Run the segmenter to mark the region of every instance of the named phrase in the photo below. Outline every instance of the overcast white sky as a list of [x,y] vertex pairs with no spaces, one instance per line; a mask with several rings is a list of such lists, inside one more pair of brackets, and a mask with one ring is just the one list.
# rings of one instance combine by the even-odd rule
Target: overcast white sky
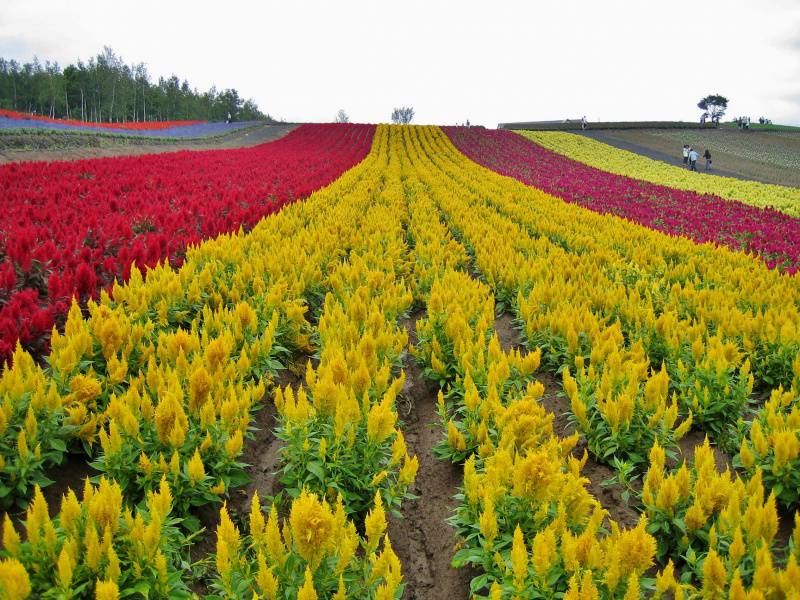
[[128,63],[144,61],[155,76],[175,73],[200,89],[234,87],[244,96],[254,98],[264,112],[293,121],[330,121],[341,107],[357,122],[387,122],[393,106],[410,105],[416,109],[416,123],[452,124],[466,120],[492,127],[503,121],[554,119],[585,116],[592,120],[698,119],[697,101],[707,93],[720,93],[732,99],[728,115],[768,116],[776,122],[800,124],[800,0],[736,0],[713,2],[702,0],[536,0],[508,2],[374,1],[215,2],[74,0],[60,1],[0,0],[0,56],[28,61],[35,55],[67,63],[96,54],[104,45],[111,45]]

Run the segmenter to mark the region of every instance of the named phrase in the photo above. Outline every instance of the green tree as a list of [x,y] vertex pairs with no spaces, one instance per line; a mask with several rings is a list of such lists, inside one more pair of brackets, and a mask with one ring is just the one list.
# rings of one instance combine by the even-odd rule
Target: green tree
[[718,94],[709,94],[698,102],[697,106],[708,114],[713,122],[719,123],[722,117],[725,113],[729,102],[728,98]]

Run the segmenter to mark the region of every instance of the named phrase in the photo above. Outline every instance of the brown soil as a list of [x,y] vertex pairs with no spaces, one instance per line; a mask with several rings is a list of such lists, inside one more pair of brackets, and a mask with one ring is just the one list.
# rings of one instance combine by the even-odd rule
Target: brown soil
[[[411,490],[419,499],[404,503],[402,509],[403,519],[392,516],[389,520],[389,537],[403,567],[406,584],[405,600],[454,600],[469,598],[469,580],[477,574],[467,569],[455,570],[450,564],[457,542],[455,532],[446,522],[457,504],[452,497],[462,482],[463,474],[461,467],[436,458],[432,451],[442,436],[436,411],[437,388],[431,385],[423,378],[421,370],[414,359],[407,355],[405,365],[406,383],[402,394],[408,410],[407,414],[400,414],[404,421],[403,429],[409,453],[418,457],[420,466],[416,481]],[[419,311],[403,324],[408,328],[411,345],[416,343],[416,321],[425,314]]]
[[53,134],[48,137],[50,148],[41,149],[42,140],[37,138],[37,147],[32,149],[0,148],[0,164],[25,161],[47,161],[72,160],[102,157],[126,156],[170,152],[185,150],[207,150],[249,147],[279,139],[298,126],[293,124],[269,125],[265,124],[239,130],[229,134],[212,138],[187,140],[132,140],[121,137],[91,136],[81,137],[87,145],[64,147],[63,134]]
[[504,352],[508,352],[514,349],[520,350],[524,348],[519,331],[514,327],[514,316],[508,312],[504,312],[495,318],[494,328],[497,334],[500,345]]
[[60,510],[62,498],[71,488],[80,499],[86,479],[96,476],[100,473],[90,466],[85,454],[67,454],[63,463],[46,475],[55,482],[43,489],[42,493],[49,506],[50,515],[55,516]]
[[[681,456],[687,460],[693,459],[695,448],[703,445],[706,436],[706,432],[698,429],[691,429],[678,443]],[[732,464],[732,457],[711,442],[711,447],[714,454],[715,462],[717,469],[722,471],[728,468],[733,469]]]

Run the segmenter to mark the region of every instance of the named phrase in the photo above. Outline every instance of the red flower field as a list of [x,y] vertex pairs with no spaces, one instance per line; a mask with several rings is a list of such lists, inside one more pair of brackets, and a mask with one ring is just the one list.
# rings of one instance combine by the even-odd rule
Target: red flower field
[[278,141],[250,148],[164,154],[135,157],[97,159],[68,162],[10,164],[0,168],[0,191],[4,209],[0,217],[0,364],[9,358],[17,342],[39,355],[46,350],[50,329],[67,310],[72,296],[84,301],[99,294],[99,290],[129,276],[132,262],[143,268],[167,259],[173,265],[180,264],[187,245],[242,227],[247,230],[269,213],[326,185],[364,158],[370,149],[375,126],[349,125],[304,125]]
[[473,161],[496,172],[513,178],[570,202],[600,213],[613,214],[662,232],[687,237],[699,243],[712,242],[758,255],[769,267],[794,272],[800,267],[800,220],[774,210],[760,208],[711,195],[670,188],[606,172],[573,160],[538,145],[522,136],[507,130],[487,130],[482,128],[442,127],[456,147]]

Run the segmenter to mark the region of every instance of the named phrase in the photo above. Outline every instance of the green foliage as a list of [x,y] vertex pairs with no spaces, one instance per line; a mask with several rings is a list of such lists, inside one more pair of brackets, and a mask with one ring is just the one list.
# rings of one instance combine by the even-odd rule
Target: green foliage
[[127,65],[109,46],[102,51],[84,63],[81,59],[63,69],[55,62],[45,61],[44,65],[35,57],[31,63],[21,64],[14,60],[0,59],[0,108],[46,115],[51,117],[106,122],[169,120],[200,120],[223,121],[229,112],[235,120],[259,120],[270,118],[261,112],[253,100],[242,98],[236,89],[217,90],[213,85],[207,92],[199,92],[174,74],[168,78],[160,77],[153,83],[144,63]]

